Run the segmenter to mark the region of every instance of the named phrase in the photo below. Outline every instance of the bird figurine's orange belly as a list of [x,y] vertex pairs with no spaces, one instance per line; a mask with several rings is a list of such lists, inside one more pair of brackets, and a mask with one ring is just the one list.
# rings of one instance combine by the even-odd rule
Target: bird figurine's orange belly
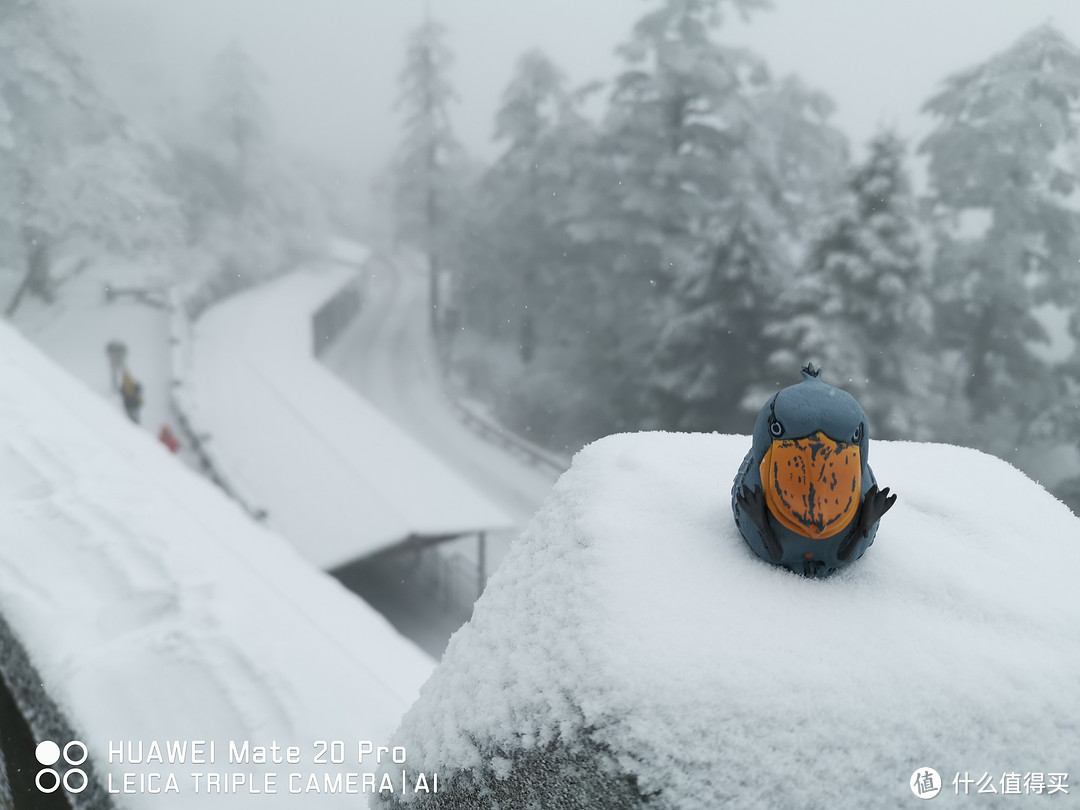
[[861,495],[861,465],[858,446],[834,441],[820,431],[809,437],[772,442],[759,468],[767,505],[777,521],[791,530],[812,538],[829,538],[846,528],[855,516]]

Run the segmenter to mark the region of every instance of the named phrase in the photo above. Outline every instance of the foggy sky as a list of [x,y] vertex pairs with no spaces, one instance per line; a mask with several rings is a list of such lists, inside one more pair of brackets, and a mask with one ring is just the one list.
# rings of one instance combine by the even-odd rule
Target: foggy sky
[[[227,42],[236,37],[267,75],[266,91],[280,141],[306,154],[370,177],[392,154],[399,122],[392,108],[407,34],[423,17],[423,0],[142,0],[78,0],[82,34],[89,56],[108,87],[134,111],[172,127],[188,127],[205,91],[207,64]],[[747,46],[764,56],[776,74],[797,73],[810,85],[827,92],[838,105],[834,122],[860,146],[883,124],[895,126],[912,141],[926,135],[927,125],[917,111],[942,78],[1006,48],[1023,32],[1050,19],[1075,43],[1080,43],[1080,4],[1073,0],[774,0],[774,10],[755,14],[748,24],[730,18],[719,39]],[[451,79],[461,99],[453,111],[455,129],[468,150],[484,159],[496,153],[490,141],[494,111],[518,55],[539,46],[567,72],[573,84],[610,77],[620,66],[614,50],[649,5],[638,0],[431,0],[432,14],[447,24],[456,61]]]

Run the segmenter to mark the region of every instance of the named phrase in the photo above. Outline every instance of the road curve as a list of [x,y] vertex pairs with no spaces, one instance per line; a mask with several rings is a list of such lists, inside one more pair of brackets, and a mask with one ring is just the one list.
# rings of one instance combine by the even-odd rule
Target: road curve
[[[422,262],[416,259],[397,259],[378,254],[366,267],[364,303],[354,322],[323,355],[323,362],[349,385],[511,515],[522,528],[548,494],[557,475],[544,468],[534,467],[477,435],[462,423],[444,394],[428,326],[427,305],[427,280]],[[505,538],[496,538],[489,551],[489,570],[493,570],[505,552]]]

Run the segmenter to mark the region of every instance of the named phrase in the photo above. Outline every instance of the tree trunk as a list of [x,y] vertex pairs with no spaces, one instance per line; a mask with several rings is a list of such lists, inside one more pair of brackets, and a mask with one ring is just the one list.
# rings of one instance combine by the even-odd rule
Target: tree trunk
[[44,301],[51,302],[54,296],[48,237],[44,232],[31,226],[22,226],[22,237],[26,253],[26,267],[24,276],[7,307],[5,315],[10,318],[17,310],[24,296],[28,293],[36,295]]
[[989,400],[993,383],[991,379],[990,352],[997,311],[996,305],[991,301],[980,315],[973,331],[969,356],[969,376],[964,385],[965,394],[971,405],[973,415],[977,420],[987,415],[991,411]]

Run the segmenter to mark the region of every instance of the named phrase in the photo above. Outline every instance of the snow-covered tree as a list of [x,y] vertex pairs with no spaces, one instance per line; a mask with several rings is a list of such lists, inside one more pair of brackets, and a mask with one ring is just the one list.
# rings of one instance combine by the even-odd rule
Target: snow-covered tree
[[204,114],[208,149],[216,159],[224,182],[223,189],[228,195],[227,202],[239,218],[248,206],[254,203],[257,193],[257,178],[268,159],[271,119],[263,94],[265,77],[237,40],[233,40],[220,52],[212,65],[209,78],[210,98]]
[[289,268],[292,263],[319,252],[326,233],[318,194],[289,166],[273,136],[272,116],[264,96],[265,76],[235,39],[220,52],[210,67],[202,130],[190,141],[173,143],[174,158],[170,186],[182,202],[188,244],[194,253],[190,263],[203,266],[194,273],[215,278],[214,285],[221,287],[221,276],[231,280],[228,286],[239,287]]
[[753,106],[752,129],[746,154],[753,167],[752,180],[755,190],[768,200],[770,206],[782,220],[784,230],[794,242],[792,247],[797,253],[819,224],[824,212],[830,210],[842,196],[849,165],[848,140],[829,120],[834,110],[833,101],[823,93],[807,86],[795,76],[787,76],[760,87],[752,98]]
[[645,423],[698,429],[735,428],[746,390],[764,374],[769,347],[765,329],[772,316],[777,290],[795,262],[805,214],[836,190],[836,169],[845,165],[846,145],[842,136],[828,125],[829,101],[792,80],[773,81],[764,63],[750,52],[720,44],[714,36],[722,3],[668,0],[639,20],[628,43],[620,50],[629,65],[617,78],[601,147],[602,167],[593,180],[597,201],[577,232],[592,230],[591,238],[609,243],[612,305],[624,301],[617,320],[625,325],[619,344],[647,396],[642,415]]
[[778,268],[785,267],[785,259],[777,248],[771,220],[751,204],[730,207],[729,219],[718,234],[711,262],[693,273],[681,276],[675,286],[670,316],[651,357],[650,382],[660,426],[689,430],[746,431],[746,419],[741,410],[747,391],[760,382],[771,344],[766,332],[772,310],[767,304],[778,288]]
[[871,141],[865,162],[851,173],[847,197],[813,243],[806,265],[797,279],[783,289],[781,309],[790,315],[775,322],[770,331],[782,345],[770,360],[778,376],[811,359],[829,371],[832,379],[855,395],[867,412],[877,437],[916,437],[925,418],[934,362],[930,344],[933,314],[929,274],[922,253],[916,209],[904,163],[905,147],[893,133],[883,132]]
[[[478,301],[518,299],[505,310],[476,303],[476,310],[491,312],[492,328],[513,320],[528,299],[531,312],[550,307],[557,327],[540,345],[560,361],[557,370],[538,359],[531,369],[531,383],[512,387],[519,406],[553,422],[576,421],[586,436],[643,426],[734,427],[746,389],[763,374],[769,345],[765,333],[779,285],[798,257],[807,215],[835,195],[846,161],[846,142],[828,123],[829,101],[792,80],[774,82],[759,57],[718,43],[713,36],[724,10],[747,11],[763,3],[725,3],[720,0],[660,0],[640,19],[620,52],[626,66],[612,84],[609,107],[596,128],[560,111],[572,108],[551,65],[528,57],[505,95],[497,130],[508,147],[469,208],[473,223],[462,241],[466,246],[491,245],[490,258],[467,264],[493,268],[476,290]],[[558,410],[576,409],[575,421],[553,415]]]
[[566,282],[563,271],[567,238],[565,200],[579,160],[572,150],[582,137],[585,126],[561,71],[543,54],[534,50],[520,58],[495,117],[495,137],[504,149],[475,192],[484,206],[487,226],[478,247],[487,257],[474,256],[460,268],[469,291],[460,297],[469,310],[467,318],[493,335],[509,330],[524,363],[530,362],[539,342],[546,342],[557,328],[550,320],[566,323],[566,314],[559,311]]
[[1049,23],[1027,33],[1007,50],[974,67],[947,78],[938,93],[927,102],[924,109],[937,118],[937,126],[920,148],[928,157],[936,217],[945,223],[938,260],[941,343],[954,354],[959,392],[971,416],[972,434],[962,439],[986,446],[993,433],[1002,441],[990,449],[1009,452],[1026,429],[1052,403],[1052,371],[1038,346],[1048,338],[1035,309],[1047,303],[1075,307],[1079,294],[1077,257],[1080,253],[1080,217],[1075,206],[1077,179],[1066,158],[1077,142],[1080,95],[1080,51]]
[[[672,376],[671,362],[694,364],[694,360],[674,349],[689,347],[666,327],[686,302],[682,293],[699,286],[697,279],[709,274],[738,216],[727,216],[741,205],[750,168],[738,151],[746,142],[753,115],[752,93],[768,81],[764,65],[752,54],[717,43],[713,36],[726,3],[691,0],[665,0],[646,13],[635,25],[628,41],[618,50],[626,65],[614,82],[609,107],[593,150],[586,183],[570,202],[578,217],[569,231],[589,260],[582,272],[594,278],[596,311],[588,349],[599,353],[586,365],[610,369],[605,377],[620,427],[667,422],[671,415],[666,390]],[[660,389],[664,406],[659,414],[648,393]],[[743,10],[759,4],[729,4]]]
[[11,315],[26,292],[51,299],[55,281],[51,271],[56,252],[71,252],[76,242],[90,248],[130,253],[163,248],[175,240],[176,208],[162,191],[154,175],[164,156],[159,144],[117,112],[97,90],[72,43],[66,6],[59,0],[5,0],[0,3],[0,237],[12,265],[22,265],[22,279],[6,309]]
[[[8,217],[32,216],[48,203],[43,174],[63,153],[67,143],[84,134],[88,122],[80,114],[80,103],[95,103],[94,92],[85,77],[85,70],[71,43],[64,6],[45,0],[4,0],[0,5],[0,149],[2,153],[3,189]],[[6,224],[18,233],[23,242],[33,239],[34,224],[8,219]]]
[[421,246],[428,256],[431,323],[433,330],[438,322],[440,256],[444,251],[456,164],[461,162],[461,152],[450,123],[449,108],[455,97],[448,75],[453,58],[446,41],[447,29],[442,23],[428,17],[408,38],[405,65],[399,75],[399,90],[397,105],[403,116],[404,128],[395,160],[395,210],[399,237]]
[[624,244],[640,255],[633,263],[645,269],[652,280],[664,288],[688,262],[714,211],[713,204],[731,193],[736,168],[733,158],[747,131],[751,111],[745,95],[746,85],[766,81],[764,66],[750,54],[715,43],[712,36],[721,3],[698,0],[667,0],[635,24],[630,41],[619,49],[628,67],[617,77],[604,139],[616,183],[609,196],[617,206],[613,213]]
[[[576,205],[582,188],[590,183],[595,145],[595,126],[580,112],[593,87],[569,90],[564,73],[541,52],[533,51],[520,57],[495,116],[495,137],[501,148],[500,156],[463,197],[455,223],[451,260],[460,281],[454,296],[462,315],[464,348],[461,371],[476,386],[485,386],[498,414],[506,424],[561,449],[597,435],[588,427],[582,427],[601,399],[611,400],[611,388],[603,388],[600,375],[582,370],[604,317],[598,310],[600,279],[590,268],[589,256],[569,233],[589,207]],[[497,373],[484,373],[477,368],[478,355],[485,355]]]

